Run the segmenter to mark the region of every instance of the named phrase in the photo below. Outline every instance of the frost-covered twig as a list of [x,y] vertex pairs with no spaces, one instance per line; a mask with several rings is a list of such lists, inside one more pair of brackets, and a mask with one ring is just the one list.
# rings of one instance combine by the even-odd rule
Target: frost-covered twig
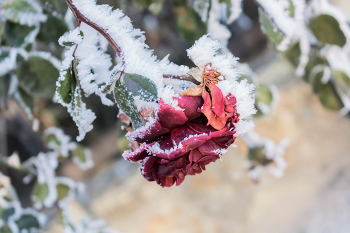
[[107,31],[107,29],[105,29],[93,22],[88,18],[82,14],[81,13],[74,5],[72,1],[73,0],[66,0],[66,2],[67,4],[74,14],[77,20],[78,24],[80,23],[78,22],[83,22],[92,27],[96,30],[107,39],[107,40],[116,52],[119,57],[122,57],[122,52],[119,46],[118,45],[112,38]]

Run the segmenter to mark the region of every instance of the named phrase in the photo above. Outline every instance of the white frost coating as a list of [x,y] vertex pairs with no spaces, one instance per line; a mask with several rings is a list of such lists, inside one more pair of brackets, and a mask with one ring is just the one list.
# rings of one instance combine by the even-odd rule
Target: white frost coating
[[[16,64],[17,52],[18,54],[17,49],[11,49],[8,56],[0,62],[0,76],[2,76],[8,72],[16,68]],[[1,55],[6,51],[0,50],[0,55]]]
[[236,105],[237,109],[237,111],[240,115],[240,119],[244,119],[250,116],[251,115],[256,113],[256,109],[254,107],[255,100],[254,99],[254,90],[255,86],[253,84],[249,84],[246,79],[245,79],[240,82],[234,81],[236,82],[231,82],[227,80],[221,81],[216,85],[221,89],[221,90],[224,96],[225,96],[230,93],[235,97],[237,101]]
[[68,42],[74,42],[72,43],[78,44],[82,43],[83,39],[83,38],[80,34],[80,27],[78,27],[72,31],[66,33],[60,37],[58,41],[61,46],[65,46],[64,45],[63,43]]
[[349,78],[350,76],[350,53],[344,49],[340,48],[339,46],[331,45],[332,46],[325,47],[321,52],[327,59],[332,69],[332,70],[341,71],[347,75]]
[[113,11],[111,7],[106,5],[96,5],[95,0],[74,0],[73,3],[80,12],[91,21],[95,23],[105,30],[118,45],[121,49],[123,59],[125,63],[125,72],[141,75],[151,80],[157,87],[159,93],[163,88],[162,75],[163,75],[161,67],[159,69],[157,58],[153,55],[152,51],[148,50],[148,47],[145,43],[145,38],[142,31],[134,29],[129,18],[123,14],[121,10],[117,9]]
[[189,67],[182,65],[180,66],[176,64],[169,61],[169,55],[166,55],[160,62],[159,60],[158,66],[162,73],[165,74],[169,75],[178,76],[186,75],[189,71],[190,70]]
[[74,109],[72,110],[68,108],[68,112],[72,114],[71,115],[76,123],[78,127],[79,132],[79,136],[77,137],[77,141],[79,141],[83,140],[87,132],[91,131],[93,128],[92,123],[95,119],[96,117],[94,113],[89,109],[86,109],[86,105],[85,103],[81,101],[81,97],[80,90],[81,89],[77,88],[76,89],[73,99],[74,97],[73,105],[74,103]]
[[275,0],[257,0],[257,1],[264,9],[268,13],[269,17],[273,18],[275,23],[276,23],[277,27],[285,33],[287,37],[291,37],[293,36],[295,32],[299,27],[296,23],[289,15],[289,11],[284,8],[285,7],[283,3],[283,1],[281,5],[281,1]]
[[[94,165],[94,163],[92,159],[92,153],[90,149],[86,148],[84,148],[85,161],[81,161],[81,159],[77,157],[74,157],[73,160],[79,167],[80,169],[85,170],[92,168]],[[75,142],[75,147],[77,147],[77,145]]]
[[257,165],[253,165],[253,163],[249,163],[248,166],[249,167],[253,166],[249,171],[249,176],[254,180],[260,180],[262,173],[266,171],[271,174],[277,178],[282,177],[287,166],[285,159],[283,157],[285,153],[285,150],[288,145],[290,140],[287,138],[282,139],[278,144],[268,138],[264,138],[260,137],[256,132],[252,132],[244,135],[242,138],[249,148],[253,148],[262,146],[264,147],[263,151],[267,159],[271,160],[275,163],[264,165],[259,164]]
[[81,88],[82,88],[87,96],[93,93],[99,95],[99,85],[105,83],[109,81],[109,68],[112,66],[111,57],[107,54],[102,51],[98,45],[100,42],[100,37],[96,30],[87,25],[82,22],[80,29],[84,34],[84,37],[81,43],[78,44],[75,54],[75,56],[79,61],[77,66],[78,76],[80,83]]
[[[67,107],[67,111],[69,112],[77,126],[79,131],[79,136],[77,137],[77,141],[81,141],[85,136],[87,132],[91,131],[93,127],[92,123],[96,117],[94,113],[90,109],[86,109],[86,104],[81,101],[81,96],[80,92],[81,92],[79,88],[76,88],[73,98],[72,102],[68,104],[64,102],[60,97],[58,93],[57,88],[54,97],[54,101],[61,103],[63,106]],[[56,84],[57,87],[60,87],[60,81],[63,81],[65,79],[64,75],[66,74],[66,70],[71,66],[71,62],[74,60],[73,53],[75,49],[75,45],[65,52],[65,58],[62,63],[60,75]]]
[[48,148],[49,148],[55,151],[60,152],[58,153],[64,157],[66,157],[69,155],[69,151],[73,150],[76,146],[74,142],[71,142],[71,140],[70,136],[64,134],[63,130],[59,128],[54,127],[50,127],[45,130],[43,134],[43,137],[46,138],[51,135],[54,135],[57,140],[58,140],[59,144],[59,146],[56,142],[52,141],[49,141],[48,145],[47,143]]
[[344,105],[344,107],[340,110],[339,114],[341,115],[339,116],[346,116],[350,111],[350,97],[343,94],[340,95],[342,101]]
[[208,10],[210,5],[209,0],[204,0],[206,1],[200,0],[195,0],[193,3],[193,9],[198,13],[200,17],[203,22],[206,22],[208,17]]
[[242,8],[241,3],[242,5],[242,0],[231,0],[231,10],[230,8],[231,14],[227,20],[227,24],[230,24],[238,18],[242,12]]
[[195,42],[195,43],[191,48],[187,50],[187,53],[190,58],[198,67],[207,65],[209,63],[228,80],[236,81],[239,76],[241,72],[233,68],[237,62],[238,58],[234,57],[231,53],[223,54],[219,54],[219,50],[223,48],[223,45],[219,41],[210,39],[209,35],[205,35]]
[[233,135],[236,137],[243,135],[248,132],[253,131],[255,125],[253,121],[241,120],[239,122],[235,124],[235,129],[236,133]]
[[25,167],[33,165],[36,167],[37,175],[37,182],[40,184],[47,184],[49,192],[48,191],[48,196],[44,199],[43,203],[36,203],[34,206],[35,208],[40,209],[42,208],[42,204],[46,207],[48,208],[52,207],[57,199],[57,193],[55,175],[55,169],[57,168],[58,164],[57,157],[57,153],[55,152],[49,152],[45,153],[41,152],[36,156],[38,157],[32,157],[31,159],[27,160],[25,164],[24,165]]
[[[28,107],[22,98],[20,94],[17,89],[16,90],[13,94],[13,96],[18,102],[21,107],[25,112],[29,120],[32,120],[33,116],[31,109]],[[18,82],[17,76],[16,78],[17,82]],[[14,77],[16,76],[11,76]]]
[[45,22],[47,19],[47,15],[43,14],[43,10],[39,3],[33,0],[27,0],[24,2],[26,2],[32,6],[32,9],[30,9],[26,12],[22,12],[12,11],[11,8],[4,9],[2,10],[3,12],[0,11],[0,13],[11,19],[15,19],[19,21],[17,22],[22,25],[33,26],[40,24],[41,22]]

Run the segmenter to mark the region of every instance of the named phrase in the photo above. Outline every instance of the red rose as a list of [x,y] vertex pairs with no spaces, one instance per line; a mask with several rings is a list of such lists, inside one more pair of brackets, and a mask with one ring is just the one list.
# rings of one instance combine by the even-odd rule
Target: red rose
[[[207,113],[206,109],[209,104],[205,102],[203,107],[203,97],[187,96],[173,97],[173,99],[178,101],[179,110],[159,99],[159,107],[156,120],[149,122],[147,126],[127,134],[129,140],[142,143],[138,149],[134,151],[126,151],[123,155],[127,160],[141,163],[141,174],[149,181],[155,181],[163,187],[171,187],[176,181],[176,185],[180,185],[183,181],[186,175],[192,175],[200,173],[204,170],[206,165],[217,160],[235,140],[235,128],[234,123],[239,122],[239,116],[236,112],[234,97],[230,96],[223,98],[223,114],[225,122],[219,131],[208,124],[208,119],[202,113]],[[211,101],[216,112],[216,102]],[[222,94],[219,88],[215,93]],[[209,117],[209,123],[215,121]],[[211,96],[213,99],[213,90]]]

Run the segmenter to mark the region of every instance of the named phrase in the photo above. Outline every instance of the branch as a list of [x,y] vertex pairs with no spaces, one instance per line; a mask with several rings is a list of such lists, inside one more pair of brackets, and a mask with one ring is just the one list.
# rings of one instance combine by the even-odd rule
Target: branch
[[[80,26],[80,23],[83,22],[90,26],[96,30],[102,35],[103,35],[116,52],[118,56],[122,58],[123,59],[122,54],[122,50],[121,49],[108,33],[107,31],[108,30],[101,27],[87,18],[74,6],[73,1],[74,0],[65,0],[67,4],[72,11],[75,16],[77,21],[77,25]],[[170,78],[182,80],[190,81],[198,85],[201,84],[191,76],[176,76],[164,74],[163,77],[166,78]],[[123,60],[122,63],[125,64],[125,61]]]
[[200,81],[199,83],[196,79],[189,75],[190,76],[181,75],[183,76],[177,76],[164,74],[163,77],[164,78],[170,78],[182,80],[189,81],[197,85],[201,84],[200,83]]
[[118,45],[112,38],[108,33],[107,31],[108,30],[101,27],[95,23],[91,21],[82,14],[80,12],[74,5],[72,1],[74,0],[65,0],[67,4],[72,11],[76,18],[79,26],[81,21],[82,22],[83,22],[90,26],[96,30],[103,36],[106,38],[106,39],[116,52],[119,57],[122,57],[122,53],[121,49]]

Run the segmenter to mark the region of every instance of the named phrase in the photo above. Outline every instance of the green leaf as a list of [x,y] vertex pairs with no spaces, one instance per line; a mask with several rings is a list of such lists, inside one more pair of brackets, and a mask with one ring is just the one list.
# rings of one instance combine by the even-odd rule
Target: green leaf
[[240,82],[245,79],[246,79],[249,84],[253,84],[254,83],[252,77],[248,75],[244,74],[243,74],[236,80],[239,82]]
[[268,17],[263,11],[259,9],[259,15],[261,27],[263,32],[267,35],[268,39],[272,42],[275,47],[276,47],[281,43],[283,39],[283,35],[275,28],[272,22]]
[[48,196],[49,194],[49,188],[47,184],[45,183],[41,184],[37,183],[34,187],[32,195],[32,201],[35,203],[41,203],[41,205]]
[[59,183],[58,183],[56,187],[57,191],[57,200],[59,201],[63,199],[68,196],[70,189],[70,188],[67,184]]
[[0,76],[0,99],[2,98],[6,98],[8,94],[9,88],[10,87],[11,75],[9,74],[5,74],[7,75]]
[[125,84],[128,90],[134,94],[136,96],[140,95],[141,99],[143,96],[143,99],[151,101],[157,99],[157,88],[155,84],[150,80],[149,79],[142,76],[133,74],[128,74],[127,72],[124,77]]
[[0,228],[0,233],[13,233],[9,226],[5,224]]
[[73,100],[72,99],[74,93],[75,87],[76,84],[71,72],[72,72],[71,67],[64,71],[66,71],[66,74],[64,75],[64,79],[63,81],[59,81],[60,85],[61,86],[57,88],[57,91],[59,95],[63,102],[68,103],[69,103]]
[[38,219],[34,216],[30,214],[24,214],[16,221],[15,221],[20,231],[26,229],[28,233],[28,230],[33,228],[38,229],[40,227]]
[[201,19],[199,15],[191,8],[187,7],[179,7],[177,10],[177,27],[181,36],[188,42],[193,43],[203,35],[206,34],[207,28],[205,24]]
[[348,75],[341,71],[332,70],[332,76],[336,83],[339,87],[344,93],[349,93],[350,91],[350,77]]
[[[34,98],[26,92],[23,88],[19,86],[18,88],[18,92],[22,103],[20,103],[21,107],[26,110],[26,107],[29,112],[26,111],[26,112],[30,119],[31,118],[30,115],[34,113]],[[21,105],[24,104],[24,106]]]
[[42,24],[37,38],[42,41],[44,41],[48,43],[52,43],[56,45],[57,46],[59,46],[58,41],[58,39],[66,32],[70,30],[65,22],[65,21],[57,17],[51,17],[48,17],[47,21]]
[[325,43],[334,44],[339,46],[342,47],[344,46],[346,42],[346,38],[343,32],[340,27],[339,23],[333,16],[325,14],[322,14],[314,18],[310,21],[310,28],[313,33],[317,39],[321,42]]
[[34,26],[30,27],[23,25],[22,25],[8,21],[6,21],[3,28],[3,36],[5,41],[11,46],[16,47],[20,47],[25,41],[25,39],[31,31],[32,32],[35,28]]
[[11,22],[19,23],[20,21],[19,16],[20,18],[20,14],[25,13],[23,14],[33,13],[37,13],[37,12],[33,6],[31,4],[24,0],[12,0],[4,4],[3,8],[4,10],[4,15],[7,19],[13,21]]
[[85,148],[78,144],[77,144],[75,149],[71,151],[72,155],[72,157],[76,159],[82,163],[86,163],[87,161],[85,150]]
[[50,1],[44,0],[38,0],[38,1],[41,5],[46,11],[54,15],[55,15],[59,14],[62,18],[66,14],[68,7],[65,1],[61,0],[48,0]]
[[172,3],[174,7],[183,7],[187,5],[187,1],[185,0],[171,0],[171,4]]
[[61,145],[61,143],[54,134],[51,134],[46,136],[44,141],[45,141],[46,144],[51,143],[53,143],[59,146]]
[[284,54],[291,63],[296,67],[299,65],[301,53],[300,44],[298,43],[294,44],[292,44],[284,53]]
[[326,84],[322,84],[321,80],[323,76],[323,72],[318,72],[315,76],[312,81],[313,91],[317,94],[319,99],[321,103],[326,109],[333,110],[337,111],[341,109],[343,106],[342,102],[337,93],[332,82],[331,81]]
[[294,17],[295,13],[295,8],[293,3],[292,0],[288,0],[289,2],[289,8],[288,6],[289,15],[290,17]]
[[15,209],[13,208],[5,208],[7,209],[2,209],[1,218],[2,219],[6,222],[7,222],[9,217],[13,215],[15,213]]
[[261,161],[265,159],[265,154],[263,153],[264,149],[263,145],[258,147],[250,148],[249,151],[248,156],[248,160],[253,161]]
[[33,56],[28,59],[20,64],[17,70],[17,76],[20,83],[28,90],[36,96],[44,98],[53,98],[55,92],[56,86],[56,81],[59,75],[58,70],[53,66],[51,62],[40,57]]
[[255,92],[256,96],[256,101],[265,103],[265,104],[269,105],[271,104],[273,99],[273,95],[269,86],[265,84],[261,84],[258,86],[257,87]]
[[133,123],[135,129],[136,129],[142,126],[143,120],[143,119],[139,113],[136,106],[135,105],[133,97],[128,91],[124,85],[119,81],[121,80],[117,80],[115,85],[115,89],[114,93],[116,102],[117,102],[120,109],[130,118]]

